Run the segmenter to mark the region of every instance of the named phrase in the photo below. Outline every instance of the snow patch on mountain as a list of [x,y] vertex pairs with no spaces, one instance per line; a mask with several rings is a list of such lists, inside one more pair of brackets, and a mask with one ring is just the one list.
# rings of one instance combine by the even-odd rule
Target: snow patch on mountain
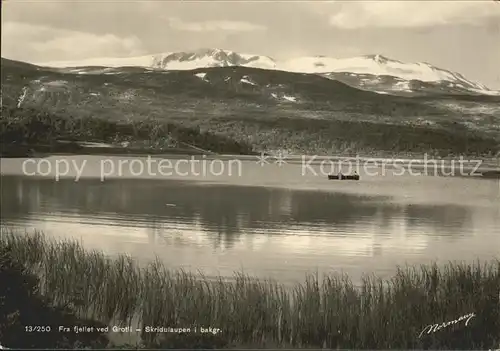
[[412,90],[410,88],[410,84],[409,82],[401,81],[403,82],[399,82],[392,86],[396,90],[408,92],[412,92]]
[[279,100],[284,100],[290,102],[297,102],[297,98],[296,97],[285,94],[282,94],[284,95],[280,97],[277,93],[271,93],[271,96],[276,99]]
[[200,73],[197,73],[194,75],[203,80],[205,80],[206,73],[202,73],[204,72]]
[[295,102],[297,101],[296,97],[285,95],[284,94],[283,98],[288,101]]
[[471,88],[467,89],[472,92],[474,92],[480,94],[484,94],[492,96],[500,96],[500,91],[488,90],[486,91],[482,89],[478,89]]
[[243,76],[240,81],[240,82],[248,84],[255,86],[257,85],[256,83],[252,82],[248,76]]

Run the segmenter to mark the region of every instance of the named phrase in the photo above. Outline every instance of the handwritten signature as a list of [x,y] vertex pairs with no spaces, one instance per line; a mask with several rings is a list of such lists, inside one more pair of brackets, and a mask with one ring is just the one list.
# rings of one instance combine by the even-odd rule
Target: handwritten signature
[[465,320],[465,326],[467,326],[470,320],[476,316],[476,314],[474,313],[469,313],[449,322],[445,322],[440,324],[432,324],[425,327],[419,335],[419,339],[426,331],[428,335],[429,334],[433,333],[439,330],[450,326],[458,323],[464,320]]

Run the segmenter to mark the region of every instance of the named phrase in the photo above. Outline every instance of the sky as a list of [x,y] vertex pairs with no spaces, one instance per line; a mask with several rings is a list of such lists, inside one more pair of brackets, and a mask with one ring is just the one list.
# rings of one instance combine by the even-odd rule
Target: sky
[[419,1],[376,0],[362,1],[286,1],[282,0],[270,1],[217,1],[213,0],[195,1],[183,0],[179,1],[71,0],[62,1],[34,0],[2,0],[2,57],[36,63],[106,57],[127,57],[175,51],[185,51],[202,48],[219,48],[244,53],[266,55],[278,59],[315,55],[322,55],[340,58],[372,54],[378,54],[406,62],[427,62],[436,66],[461,73],[467,78],[495,89],[500,89],[500,1],[489,0]]

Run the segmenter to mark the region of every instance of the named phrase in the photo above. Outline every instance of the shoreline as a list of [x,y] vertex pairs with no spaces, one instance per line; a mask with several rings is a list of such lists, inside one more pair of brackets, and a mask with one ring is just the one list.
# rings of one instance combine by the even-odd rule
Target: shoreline
[[291,161],[299,161],[304,157],[310,158],[314,157],[318,162],[324,159],[339,160],[358,160],[362,161],[366,160],[377,161],[401,161],[406,162],[426,159],[431,160],[445,161],[460,160],[476,160],[495,164],[500,168],[500,155],[496,157],[492,157],[471,155],[464,155],[440,157],[436,157],[423,153],[400,152],[395,154],[387,151],[361,153],[348,155],[338,154],[302,154],[302,155],[282,153],[278,150],[271,152],[255,152],[251,154],[244,154],[218,153],[191,147],[177,147],[160,149],[150,148],[140,148],[126,147],[95,142],[66,142],[61,141],[53,145],[46,145],[28,144],[22,145],[0,144],[0,158],[22,158],[33,157],[33,153],[39,157],[83,155],[102,156],[122,156],[139,157],[151,155],[156,157],[177,155],[180,156],[203,156],[208,159],[213,158],[227,158],[254,159],[259,156],[270,157],[283,157]]
[[[131,173],[106,174],[107,179],[118,178],[126,179],[130,178],[141,179],[178,179],[208,181],[220,181],[219,175],[202,174],[194,170],[203,166],[206,174],[206,165],[212,166],[213,161],[227,162],[230,167],[236,165],[241,170],[242,165],[249,166],[274,167],[278,170],[293,166],[299,167],[307,173],[316,166],[321,168],[320,175],[326,176],[324,169],[350,168],[346,174],[355,170],[364,177],[360,180],[381,175],[370,173],[377,169],[381,169],[384,176],[386,171],[398,172],[403,170],[402,175],[407,171],[426,171],[418,176],[462,177],[478,179],[500,179],[500,160],[484,159],[433,159],[425,156],[421,159],[395,158],[382,158],[334,156],[321,156],[311,155],[280,157],[252,155],[236,155],[226,154],[222,155],[188,154],[177,149],[178,153],[138,154],[131,153],[117,154],[112,152],[107,154],[97,153],[53,153],[37,154],[30,157],[0,157],[0,161],[4,167],[0,169],[0,175],[36,176],[32,174],[24,174],[23,169],[23,161],[36,162],[46,160],[57,170],[57,162],[78,163],[83,163],[93,169],[93,173],[82,175],[86,178],[100,177],[99,164],[101,168],[106,164],[114,164],[124,160],[129,160],[130,164],[136,160],[157,168],[161,161],[165,161],[179,173],[179,178],[176,173],[168,174],[150,174],[142,172],[138,174]],[[186,164],[191,166],[191,170],[181,174],[176,161],[182,161],[182,170]],[[70,178],[76,176],[72,173],[60,174],[61,178]],[[229,178],[241,178],[241,174],[229,174]],[[51,177],[55,174],[35,175],[43,177]],[[451,171],[460,171],[460,174],[450,174]]]
[[[120,152],[113,151],[109,152],[99,152],[102,150],[84,150],[72,152],[36,152],[32,154],[9,156],[0,155],[0,159],[18,159],[41,158],[65,156],[128,157],[141,158],[149,156],[152,158],[157,158],[184,159],[189,158],[211,160],[217,159],[224,160],[257,161],[262,157],[271,160],[281,157],[265,154],[262,156],[257,154],[253,155],[245,154],[215,154],[193,153],[187,153],[185,149],[172,149],[170,150],[153,151],[149,150],[124,150]],[[461,156],[458,158],[431,158],[426,155],[416,156],[412,158],[404,157],[396,157],[364,156],[360,155],[356,156],[320,155],[308,155],[304,154],[299,156],[294,155],[282,156],[286,163],[293,164],[304,162],[311,164],[319,164],[324,161],[341,162],[374,162],[389,165],[399,163],[405,165],[410,163],[414,166],[422,165],[426,162],[440,162],[453,164],[463,162],[463,163],[480,162],[487,165],[491,169],[500,169],[500,160],[485,157]]]

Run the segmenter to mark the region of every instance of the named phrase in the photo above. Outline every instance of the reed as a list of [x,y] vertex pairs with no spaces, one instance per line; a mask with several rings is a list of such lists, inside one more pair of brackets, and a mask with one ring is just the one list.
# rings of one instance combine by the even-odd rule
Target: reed
[[[71,304],[81,315],[107,323],[118,321],[123,324],[131,324],[133,318],[138,318],[142,326],[185,327],[216,327],[222,331],[217,337],[222,338],[226,345],[249,345],[255,347],[394,348],[445,348],[472,349],[491,348],[500,344],[500,260],[471,263],[449,263],[444,266],[399,267],[393,279],[384,280],[371,276],[366,276],[359,287],[355,287],[346,275],[308,276],[305,282],[292,288],[287,288],[276,282],[257,279],[238,273],[230,283],[220,278],[211,280],[200,274],[168,269],[158,259],[141,268],[128,256],[110,258],[97,251],[87,251],[77,242],[50,240],[41,233],[20,233],[2,228],[0,235],[0,248],[9,247],[15,259],[40,278],[40,292],[52,296],[59,305]],[[476,314],[467,326],[462,322],[419,337],[424,326],[454,320],[469,313]],[[166,334],[143,333],[142,338],[146,345],[157,345]]]

